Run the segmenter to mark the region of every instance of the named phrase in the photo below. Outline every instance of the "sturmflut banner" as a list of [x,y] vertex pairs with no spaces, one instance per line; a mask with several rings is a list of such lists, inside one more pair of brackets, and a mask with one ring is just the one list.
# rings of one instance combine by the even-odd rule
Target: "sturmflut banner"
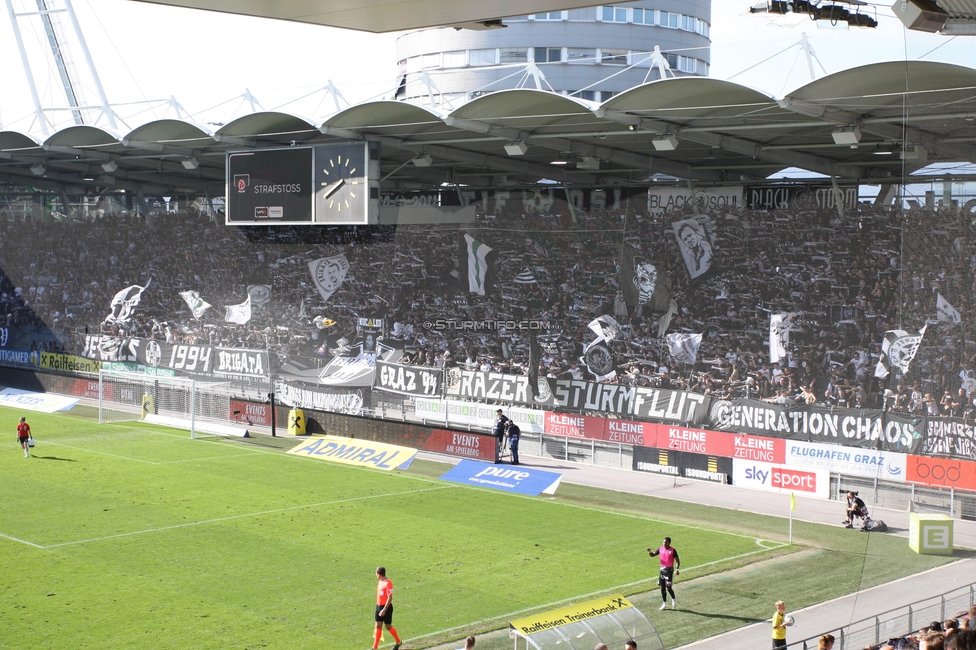
[[673,390],[612,384],[602,384],[579,380],[563,379],[557,380],[540,378],[538,383],[540,394],[532,399],[528,377],[454,369],[446,372],[446,395],[473,401],[492,401],[522,404],[537,404],[574,410],[599,411],[620,417],[656,419],[676,423],[697,424],[706,421],[711,399],[699,394]]

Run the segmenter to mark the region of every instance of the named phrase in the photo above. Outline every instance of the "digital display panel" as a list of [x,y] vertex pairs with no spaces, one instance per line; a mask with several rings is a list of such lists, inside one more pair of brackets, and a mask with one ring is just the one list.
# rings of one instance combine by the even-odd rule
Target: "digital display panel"
[[313,149],[309,147],[289,147],[291,148],[227,153],[226,224],[233,225],[311,224],[313,220]]

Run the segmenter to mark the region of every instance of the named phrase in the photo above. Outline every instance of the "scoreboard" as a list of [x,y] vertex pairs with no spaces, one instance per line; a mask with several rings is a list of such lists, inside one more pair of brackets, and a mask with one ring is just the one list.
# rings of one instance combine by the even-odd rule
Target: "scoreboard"
[[226,161],[226,225],[363,225],[378,222],[379,191],[378,172],[378,147],[365,142],[349,142],[300,147],[229,152]]

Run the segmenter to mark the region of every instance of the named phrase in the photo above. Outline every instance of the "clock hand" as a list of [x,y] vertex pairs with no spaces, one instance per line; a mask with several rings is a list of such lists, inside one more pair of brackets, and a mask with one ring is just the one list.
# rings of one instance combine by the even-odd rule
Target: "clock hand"
[[325,191],[324,198],[327,199],[337,192],[345,183],[345,179],[341,179],[329,187]]

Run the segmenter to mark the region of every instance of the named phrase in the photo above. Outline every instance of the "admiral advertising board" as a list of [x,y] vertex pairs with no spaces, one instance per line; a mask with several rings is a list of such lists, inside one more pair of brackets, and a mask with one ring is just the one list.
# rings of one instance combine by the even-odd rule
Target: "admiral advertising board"
[[694,453],[644,447],[635,447],[633,451],[633,459],[632,470],[637,471],[704,480],[726,484],[731,482],[731,477],[733,469],[733,459]]
[[732,484],[740,487],[786,494],[793,493],[825,499],[829,499],[829,472],[821,469],[812,469],[792,468],[781,465],[738,459],[733,459]]

